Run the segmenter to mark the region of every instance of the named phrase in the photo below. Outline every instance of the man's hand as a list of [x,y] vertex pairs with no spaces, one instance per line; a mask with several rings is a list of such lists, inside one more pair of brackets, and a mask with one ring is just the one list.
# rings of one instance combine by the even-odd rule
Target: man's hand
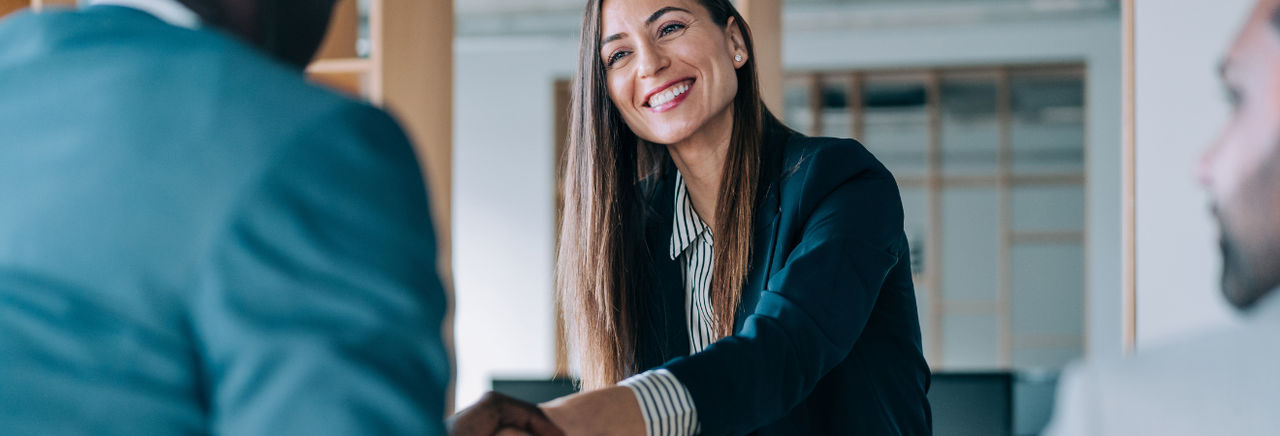
[[564,436],[563,432],[548,419],[537,406],[492,391],[485,394],[477,403],[447,419],[446,424],[450,435],[459,436],[490,436],[506,430],[503,434],[516,433],[525,433],[535,436]]

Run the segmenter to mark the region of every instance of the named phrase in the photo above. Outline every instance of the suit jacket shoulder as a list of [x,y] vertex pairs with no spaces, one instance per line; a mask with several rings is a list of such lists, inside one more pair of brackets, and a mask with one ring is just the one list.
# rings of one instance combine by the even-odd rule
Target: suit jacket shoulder
[[1280,325],[1275,312],[1268,316],[1254,317],[1234,326],[1194,335],[1178,342],[1148,347],[1129,359],[1108,359],[1073,365],[1064,374],[1059,385],[1056,411],[1047,435],[1084,435],[1169,434],[1176,435],[1211,434],[1274,434],[1280,427],[1280,419],[1273,411],[1280,406],[1280,380],[1274,376],[1275,361],[1280,357],[1280,338],[1275,333]]
[[[824,137],[808,137],[794,132],[787,138],[782,154],[778,182],[780,198],[780,212],[785,217],[789,215],[795,219],[795,225],[806,221],[824,201],[843,202],[833,206],[851,208],[868,212],[859,215],[869,235],[896,235],[900,233],[903,213],[896,181],[888,169],[862,144],[854,139]],[[846,190],[842,195],[832,195],[840,190]]]
[[386,113],[305,82],[304,74],[213,28],[193,30],[171,26],[144,12],[119,6],[93,6],[76,11],[24,13],[0,20],[0,193],[0,304],[0,340],[0,387],[0,434],[166,434],[387,433],[386,422],[409,434],[443,434],[440,417],[449,368],[439,329],[445,301],[435,270],[435,243],[423,181],[410,143]]

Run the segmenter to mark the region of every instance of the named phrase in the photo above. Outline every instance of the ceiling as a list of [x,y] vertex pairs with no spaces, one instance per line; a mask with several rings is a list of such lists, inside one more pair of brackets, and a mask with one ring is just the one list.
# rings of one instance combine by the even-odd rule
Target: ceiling
[[[1034,7],[1060,9],[1070,9],[1084,7],[1111,6],[1117,8],[1119,0],[782,0],[785,7],[799,7],[814,6],[854,8],[871,6],[876,7],[890,7],[918,9],[922,7],[944,7],[962,4],[981,4],[990,7]],[[455,10],[460,15],[495,13],[526,12],[581,11],[587,0],[463,0],[455,3]]]
[[[782,0],[784,9],[784,27],[791,29],[819,30],[834,29],[899,27],[1077,18],[1083,16],[1105,15],[1119,16],[1119,0]],[[576,35],[586,0],[465,0],[456,2],[457,25],[459,36],[512,35]]]

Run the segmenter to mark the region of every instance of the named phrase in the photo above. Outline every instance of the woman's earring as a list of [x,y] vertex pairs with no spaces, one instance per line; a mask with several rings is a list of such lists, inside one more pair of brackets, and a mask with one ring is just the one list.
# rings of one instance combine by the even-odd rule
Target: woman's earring
[[735,55],[735,62],[741,62],[743,59],[742,55],[738,54],[739,55]]

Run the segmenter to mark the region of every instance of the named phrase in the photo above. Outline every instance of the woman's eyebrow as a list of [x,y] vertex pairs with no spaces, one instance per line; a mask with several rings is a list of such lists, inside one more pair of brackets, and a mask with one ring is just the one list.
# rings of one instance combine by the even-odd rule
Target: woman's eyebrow
[[660,9],[655,12],[645,21],[645,25],[647,26],[658,20],[663,15],[669,12],[678,11],[687,13],[691,13],[689,11],[681,8],[669,6]]
[[[687,10],[682,8],[671,6],[667,6],[656,11],[648,17],[645,21],[646,26],[650,25],[667,13],[679,11],[679,12],[692,13]],[[602,40],[601,45],[604,45],[617,40],[624,38],[627,33],[618,33],[608,36]]]

